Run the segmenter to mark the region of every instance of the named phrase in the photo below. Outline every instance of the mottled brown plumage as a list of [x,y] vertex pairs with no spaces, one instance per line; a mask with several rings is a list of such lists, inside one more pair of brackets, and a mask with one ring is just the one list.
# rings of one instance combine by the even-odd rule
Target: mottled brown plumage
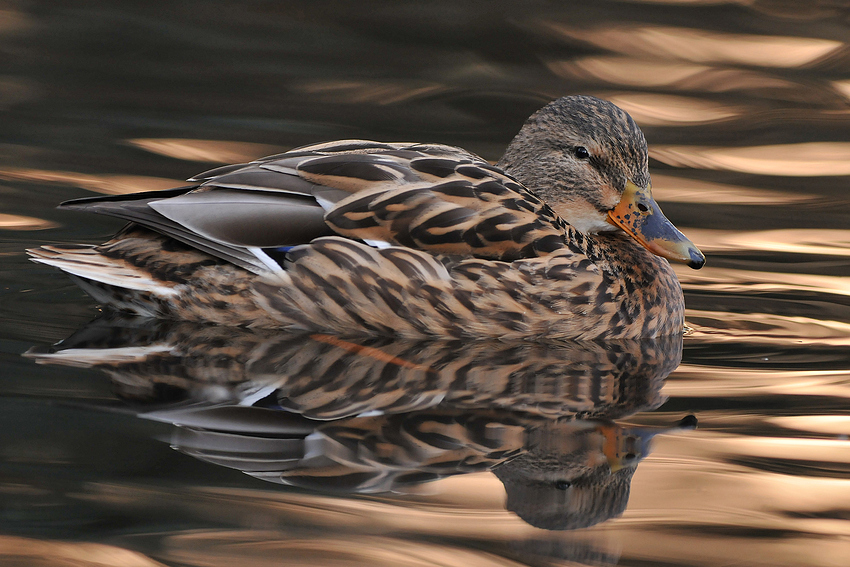
[[557,100],[529,118],[496,167],[462,149],[439,145],[384,143],[355,140],[314,145],[245,164],[219,168],[192,178],[193,186],[171,191],[73,201],[65,207],[110,214],[137,224],[100,247],[44,247],[31,252],[35,261],[51,264],[71,273],[98,300],[145,316],[358,335],[583,339],[652,337],[682,333],[684,305],[680,286],[668,263],[648,250],[701,267],[702,256],[663,216],[650,196],[646,141],[632,119],[615,105],[590,97],[569,97]]
[[508,508],[533,525],[548,529],[571,529],[592,525],[621,513],[627,503],[632,473],[648,452],[651,436],[665,430],[616,424],[611,420],[654,409],[663,403],[662,385],[681,358],[682,336],[620,341],[415,341],[384,338],[343,339],[329,334],[292,334],[269,329],[246,329],[178,322],[107,318],[95,321],[46,354],[28,353],[39,362],[98,368],[110,374],[117,394],[134,403],[140,417],[177,424],[170,445],[199,459],[240,470],[264,480],[313,489],[365,493],[394,491],[452,475],[493,470],[506,487]]

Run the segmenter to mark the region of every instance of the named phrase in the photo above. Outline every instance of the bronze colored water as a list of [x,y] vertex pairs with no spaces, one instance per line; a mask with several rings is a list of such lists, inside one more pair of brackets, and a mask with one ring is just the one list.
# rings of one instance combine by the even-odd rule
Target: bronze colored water
[[[841,3],[735,2],[656,0],[474,5],[427,0],[415,3],[241,3],[173,4],[8,2],[0,13],[0,288],[0,563],[37,565],[518,565],[845,566],[850,555],[850,287],[848,171],[848,23]],[[94,304],[63,276],[25,261],[23,249],[66,242],[103,242],[121,223],[54,210],[63,199],[174,187],[185,174],[322,140],[354,138],[451,142],[495,161],[527,115],[549,100],[568,94],[588,94],[611,100],[633,114],[650,144],[653,195],[668,218],[708,255],[706,269],[676,268],[686,296],[688,331],[680,344],[398,343],[99,319],[91,324]]]

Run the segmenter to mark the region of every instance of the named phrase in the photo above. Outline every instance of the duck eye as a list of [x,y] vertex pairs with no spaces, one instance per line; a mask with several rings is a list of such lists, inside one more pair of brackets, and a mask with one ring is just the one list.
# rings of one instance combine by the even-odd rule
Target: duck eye
[[560,481],[556,481],[555,486],[558,490],[567,490],[571,485],[572,484],[568,481],[564,480],[558,480]]
[[577,146],[576,148],[575,146],[574,152],[575,156],[580,159],[585,159],[589,158],[590,155],[588,151],[585,147],[581,146]]

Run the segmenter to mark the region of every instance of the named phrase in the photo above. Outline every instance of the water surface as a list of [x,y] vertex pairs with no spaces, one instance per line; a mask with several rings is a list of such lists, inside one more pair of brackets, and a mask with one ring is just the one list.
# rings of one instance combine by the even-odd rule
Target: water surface
[[[182,2],[167,6],[119,2],[11,2],[0,4],[0,424],[0,553],[5,563],[35,565],[358,565],[846,565],[850,552],[850,203],[847,196],[850,155],[850,62],[848,12],[838,3],[676,1],[516,2]],[[553,98],[576,92],[610,99],[635,116],[650,144],[654,191],[668,217],[708,254],[702,271],[676,268],[686,294],[689,331],[682,344],[536,350],[527,345],[469,346],[334,342],[332,338],[239,335],[95,318],[99,308],[59,272],[27,262],[23,249],[47,243],[100,243],[121,227],[112,219],[53,210],[56,203],[75,197],[165,188],[217,164],[251,159],[317,141],[345,138],[451,142],[494,161],[528,115]],[[69,337],[63,346],[100,352],[99,370],[71,360],[23,357]],[[160,358],[139,362],[130,348],[160,347]],[[560,480],[569,487],[541,490],[534,479]],[[694,414],[699,428],[672,427]],[[620,467],[609,479],[594,471]]]

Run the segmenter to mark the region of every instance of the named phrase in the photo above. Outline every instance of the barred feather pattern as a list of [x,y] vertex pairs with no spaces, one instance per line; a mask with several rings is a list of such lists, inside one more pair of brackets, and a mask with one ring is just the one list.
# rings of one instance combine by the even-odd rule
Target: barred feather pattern
[[[570,338],[575,339],[652,337],[681,333],[684,317],[680,285],[665,260],[633,266],[627,280],[609,265],[601,267],[582,254],[565,249],[545,256],[505,262],[482,259],[437,258],[423,252],[397,247],[376,249],[348,240],[329,236],[290,251],[287,269],[278,281],[256,281],[253,286],[258,303],[284,328],[346,333],[359,328],[370,334],[387,334],[406,337]],[[643,257],[643,251],[626,240],[611,237],[620,255],[630,249]],[[604,245],[596,245],[600,254]]]
[[[507,260],[551,252],[562,244],[566,225],[549,206],[503,170],[460,148],[436,144],[381,143],[364,140],[345,140],[308,146],[259,160],[247,167],[283,174],[297,175],[300,180],[336,190],[334,206],[326,214],[325,223],[338,234],[356,239],[380,241],[439,254],[453,254]],[[245,169],[218,174],[216,170],[200,177],[205,180],[201,188],[233,187],[234,179],[244,183]],[[275,182],[285,189],[293,182],[280,174]]]
[[[404,247],[375,248],[340,237],[324,237],[290,251],[284,273],[257,279],[241,268],[137,226],[104,245],[92,247],[63,247],[54,253],[42,248],[40,261],[65,269],[78,277],[83,288],[100,301],[144,316],[266,328],[328,332],[349,336],[361,334],[423,338],[427,337],[470,338],[475,337],[580,339],[652,337],[681,333],[684,317],[680,285],[664,259],[650,264],[636,263],[623,278],[623,265],[610,266],[564,247],[557,253],[510,262],[437,256]],[[615,247],[620,258],[632,247],[630,240],[613,238],[608,246]],[[603,241],[596,240],[592,251],[604,255]],[[120,284],[110,283],[113,272],[120,277]]]
[[391,163],[400,177],[389,182],[374,181],[362,187],[349,177],[341,182],[334,164],[349,162],[351,156],[309,160],[298,166],[299,173],[309,180],[328,186],[349,190],[354,189],[355,193],[339,202],[326,214],[325,221],[337,234],[365,240],[377,240],[439,254],[470,255],[507,261],[551,252],[562,246],[566,226],[551,208],[511,177],[479,158],[459,152],[457,148],[428,146],[440,158],[419,149],[415,153],[409,146],[402,151],[368,155],[358,166],[386,167]]

